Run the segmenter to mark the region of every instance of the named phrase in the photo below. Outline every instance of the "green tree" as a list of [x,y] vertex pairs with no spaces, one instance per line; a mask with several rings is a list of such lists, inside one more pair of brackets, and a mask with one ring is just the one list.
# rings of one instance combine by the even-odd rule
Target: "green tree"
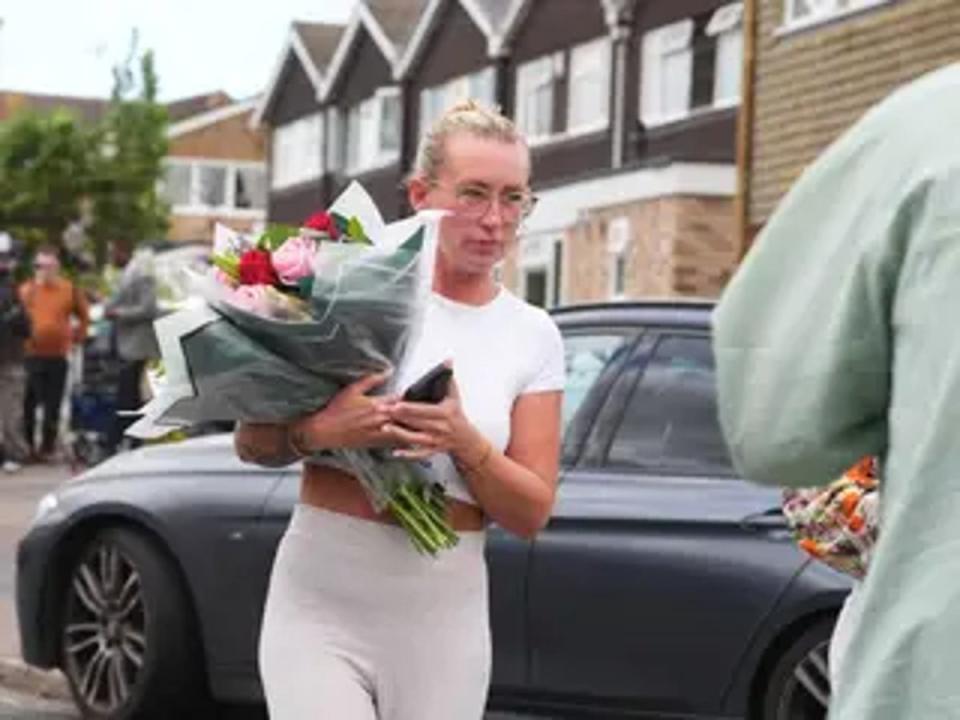
[[97,134],[66,111],[57,111],[45,116],[29,113],[20,114],[0,128],[0,227],[32,245],[42,243],[60,244],[63,232],[69,223],[80,216],[82,203],[92,186],[92,160]]
[[[163,236],[168,226],[169,208],[157,192],[168,147],[166,134],[169,121],[166,108],[157,101],[158,82],[152,51],[147,51],[137,58],[137,38],[134,32],[130,53],[124,62],[114,69],[114,84],[110,107],[98,130],[100,150],[95,156],[91,197],[92,201],[92,222],[89,232],[94,244],[94,252],[98,265],[104,264],[109,243],[122,243],[131,247],[146,240],[153,240]],[[134,77],[133,66],[139,62],[139,78]]]

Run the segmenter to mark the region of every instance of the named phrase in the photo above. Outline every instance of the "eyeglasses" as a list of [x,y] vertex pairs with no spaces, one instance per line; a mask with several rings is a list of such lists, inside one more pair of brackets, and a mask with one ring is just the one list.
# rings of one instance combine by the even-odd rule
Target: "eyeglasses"
[[[478,220],[486,216],[493,204],[495,194],[482,185],[469,184],[452,187],[455,200],[455,212],[463,217],[473,220]],[[512,190],[501,193],[497,199],[501,219],[508,224],[516,224],[529,216],[533,212],[538,199],[528,191],[522,190]]]

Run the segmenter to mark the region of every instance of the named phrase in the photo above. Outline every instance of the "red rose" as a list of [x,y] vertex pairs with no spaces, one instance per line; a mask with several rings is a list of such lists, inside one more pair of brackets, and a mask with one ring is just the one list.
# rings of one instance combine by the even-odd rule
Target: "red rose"
[[278,278],[273,267],[269,252],[262,250],[249,250],[241,255],[239,262],[239,275],[240,283],[244,285],[278,285]]
[[310,216],[304,224],[305,228],[327,233],[332,239],[336,239],[338,233],[338,229],[334,220],[329,213],[320,211]]

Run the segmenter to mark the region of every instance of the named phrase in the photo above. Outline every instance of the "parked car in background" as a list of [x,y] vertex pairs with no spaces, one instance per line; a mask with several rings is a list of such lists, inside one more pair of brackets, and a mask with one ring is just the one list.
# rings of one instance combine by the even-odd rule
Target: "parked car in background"
[[[492,526],[488,539],[494,655],[491,706],[561,717],[672,717],[820,720],[830,698],[825,652],[836,614],[850,585],[846,578],[807,558],[795,548],[781,514],[779,491],[746,483],[732,469],[717,425],[708,305],[648,302],[569,308],[554,312],[565,339],[568,371],[561,479],[553,519],[534,541],[525,541]],[[92,718],[126,718],[134,708],[147,717],[185,717],[203,701],[256,702],[262,697],[255,664],[259,623],[272,559],[298,494],[299,468],[272,470],[242,465],[235,457],[230,436],[215,436],[118,456],[43,498],[34,524],[19,546],[17,600],[24,658],[31,664],[64,669],[80,708]]]

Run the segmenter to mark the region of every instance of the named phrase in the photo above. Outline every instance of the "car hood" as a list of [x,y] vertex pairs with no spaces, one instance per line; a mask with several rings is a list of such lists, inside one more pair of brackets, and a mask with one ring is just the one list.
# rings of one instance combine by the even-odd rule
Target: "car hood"
[[[145,446],[136,450],[119,454],[72,479],[69,483],[76,483],[120,479],[130,479],[152,475],[163,475],[243,473],[269,472],[264,469],[241,462],[235,454],[232,433],[201,437],[177,442]],[[276,469],[268,471],[275,474]]]

